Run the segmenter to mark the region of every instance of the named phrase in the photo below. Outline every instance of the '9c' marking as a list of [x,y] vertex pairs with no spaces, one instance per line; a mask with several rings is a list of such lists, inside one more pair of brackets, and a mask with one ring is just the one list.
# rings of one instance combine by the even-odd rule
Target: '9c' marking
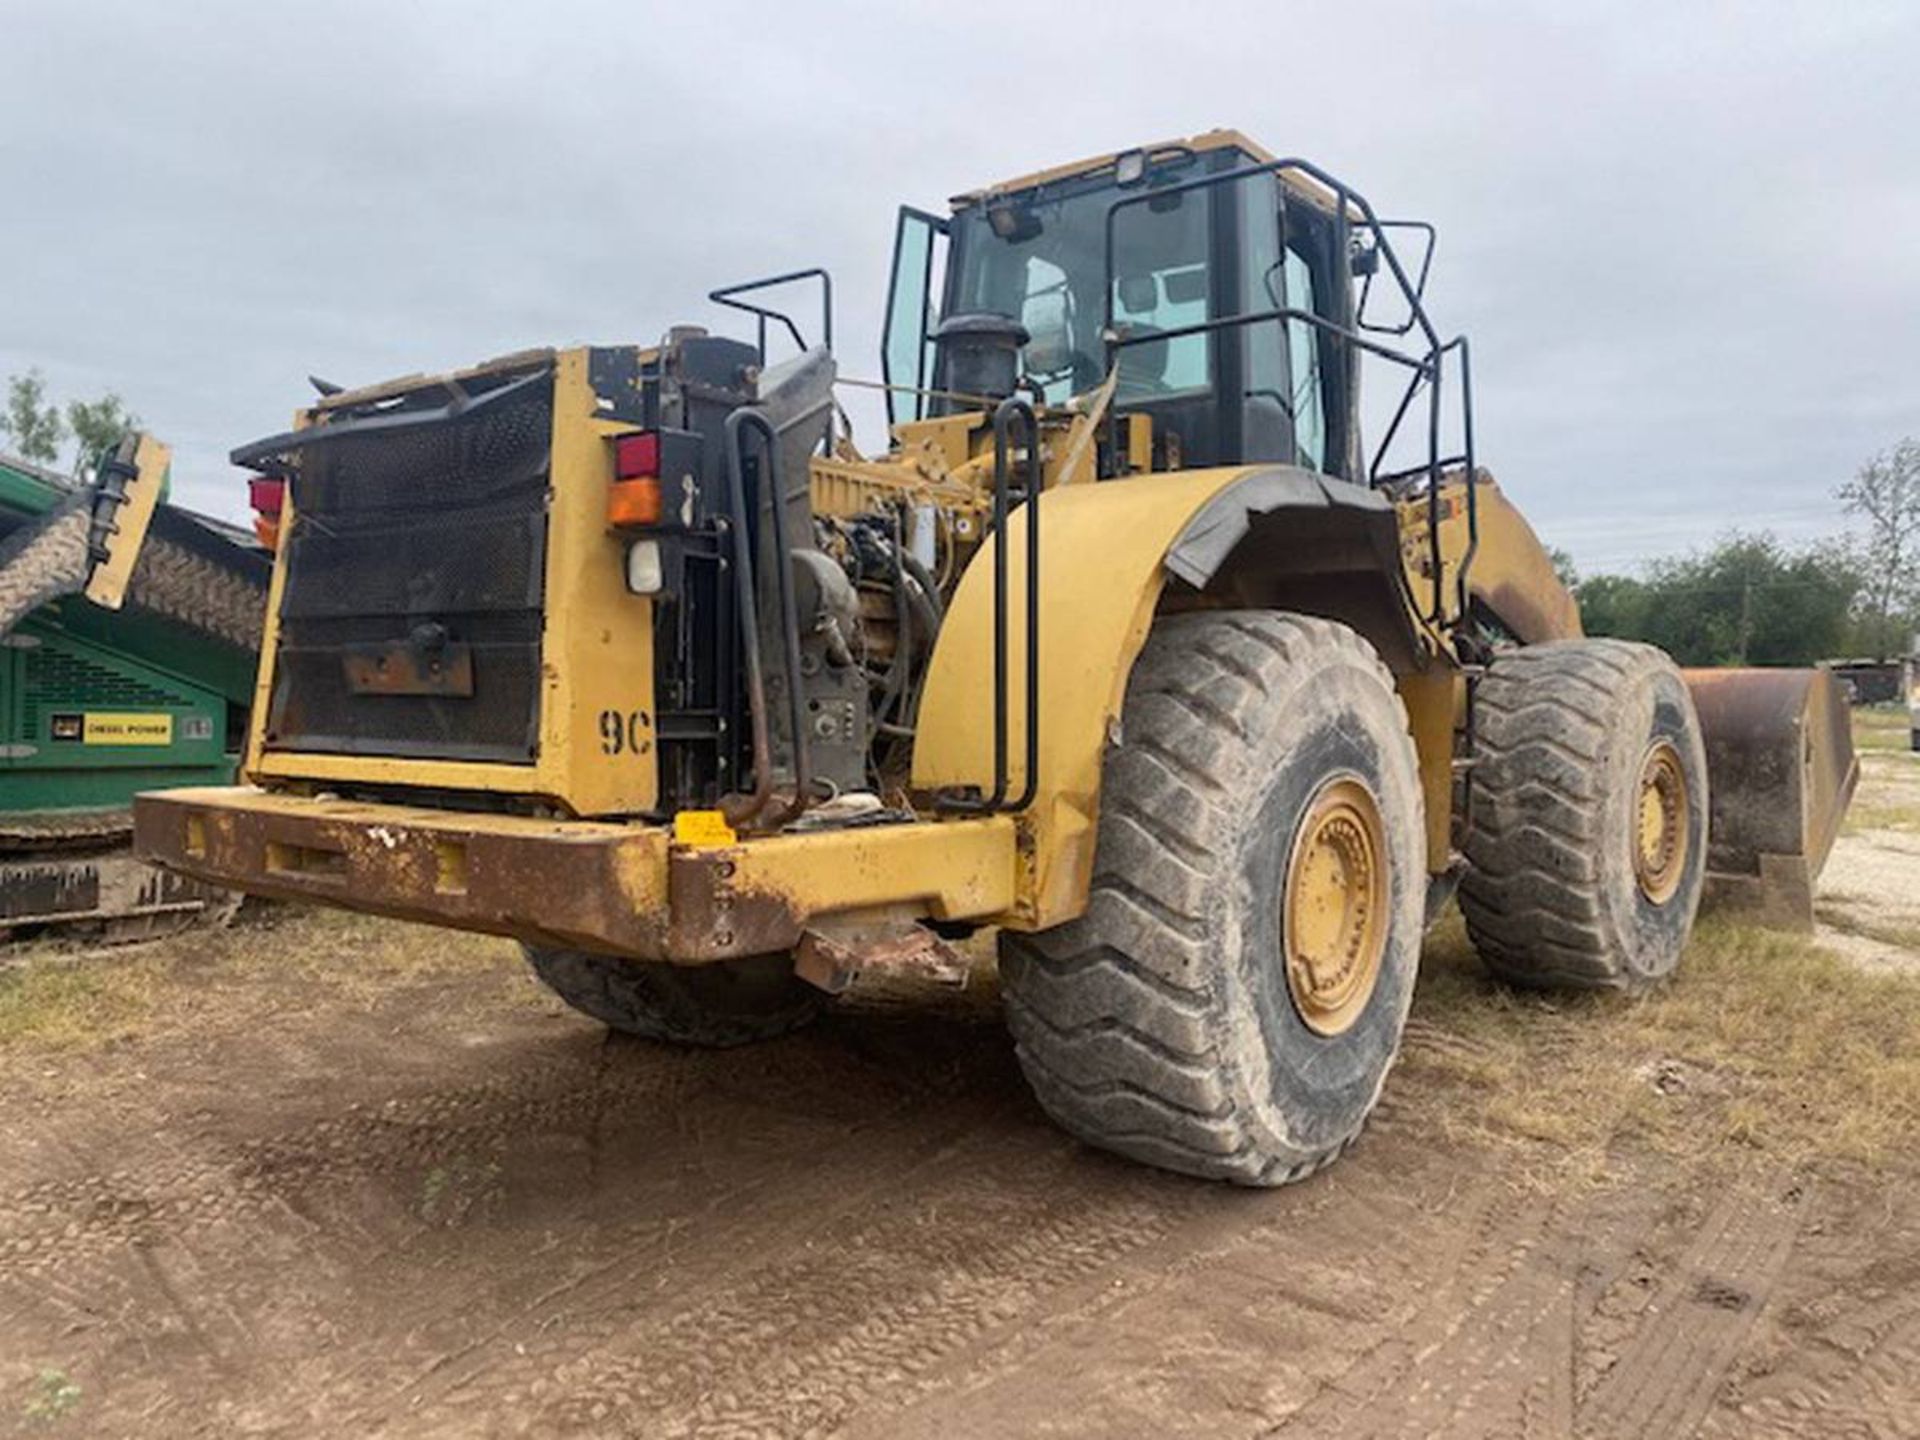
[[646,712],[637,710],[625,713],[612,709],[600,711],[599,724],[603,753],[612,756],[628,753],[638,755],[646,753],[651,747],[648,737],[649,719]]

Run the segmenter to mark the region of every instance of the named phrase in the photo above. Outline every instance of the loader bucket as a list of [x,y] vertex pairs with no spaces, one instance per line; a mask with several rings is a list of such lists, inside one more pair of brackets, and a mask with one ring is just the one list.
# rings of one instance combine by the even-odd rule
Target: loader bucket
[[1701,723],[1707,760],[1710,817],[1705,903],[1742,911],[1761,923],[1784,928],[1811,929],[1815,881],[1826,860],[1857,781],[1858,767],[1852,744],[1849,707],[1842,688],[1830,671],[1815,669],[1694,669],[1683,671]]

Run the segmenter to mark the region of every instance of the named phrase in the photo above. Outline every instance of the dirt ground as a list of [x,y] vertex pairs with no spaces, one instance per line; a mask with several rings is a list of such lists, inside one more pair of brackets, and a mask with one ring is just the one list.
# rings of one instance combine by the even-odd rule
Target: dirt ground
[[1863,768],[1862,781],[1840,838],[1822,876],[1818,910],[1821,942],[1868,966],[1912,968],[1920,963],[1920,757],[1910,751],[1909,725],[1902,710],[1865,715],[1856,728]]
[[1049,1127],[1025,1092],[1000,1025],[990,972],[967,987],[856,994],[811,1032],[747,1052],[690,1054],[611,1037],[537,989],[508,945],[341,916],[281,910],[232,928],[90,957],[39,951],[13,963],[0,1029],[0,1434],[929,1436],[1920,1435],[1920,1074],[1919,933],[1885,903],[1920,904],[1920,846],[1900,808],[1920,759],[1877,752],[1823,920],[1842,946],[1866,938],[1891,969],[1711,926],[1667,999],[1539,1001],[1481,979],[1454,925],[1436,932],[1405,1054],[1370,1130],[1342,1162],[1297,1188],[1251,1193],[1164,1176],[1085,1150]]

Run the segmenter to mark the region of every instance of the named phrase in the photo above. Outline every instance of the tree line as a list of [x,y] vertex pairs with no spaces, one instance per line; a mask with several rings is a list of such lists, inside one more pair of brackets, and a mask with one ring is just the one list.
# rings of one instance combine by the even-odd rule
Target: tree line
[[1920,442],[1908,438],[1867,462],[1833,493],[1841,511],[1858,521],[1860,530],[1798,546],[1786,545],[1769,533],[1730,533],[1704,551],[1654,560],[1640,577],[1615,574],[1578,575],[1564,552],[1555,552],[1556,564],[1579,604],[1583,625],[1589,634],[1636,639],[1659,645],[1683,665],[1807,665],[1835,657],[1885,659],[1906,654],[1920,625]]
[[37,368],[9,377],[4,402],[0,407],[0,447],[26,461],[57,468],[69,438],[73,442],[68,469],[79,479],[88,477],[97,457],[141,424],[116,393],[108,392],[94,400],[71,400],[63,408],[49,398],[44,377]]

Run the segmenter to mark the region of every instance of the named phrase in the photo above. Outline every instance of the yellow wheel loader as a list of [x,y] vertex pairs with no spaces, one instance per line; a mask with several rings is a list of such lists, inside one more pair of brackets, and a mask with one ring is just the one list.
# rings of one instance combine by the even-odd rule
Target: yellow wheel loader
[[[659,344],[522,352],[463,371],[322,394],[287,431],[235,451],[278,546],[244,787],[151,794],[138,805],[139,844],[161,863],[217,884],[515,937],[561,997],[609,1025],[672,1043],[736,1044],[789,1030],[862,972],[965,973],[952,941],[995,926],[1006,1007],[1021,1063],[1046,1111],[1090,1143],[1191,1174],[1265,1186],[1304,1176],[1342,1151],[1377,1099],[1400,1040],[1425,926],[1455,890],[1486,962],[1516,982],[1635,989],[1674,970],[1713,862],[1711,748],[1681,672],[1649,646],[1582,638],[1576,608],[1527,524],[1475,459],[1467,341],[1439,334],[1424,305],[1431,227],[1381,219],[1361,195],[1314,165],[1221,131],[1072,164],[957,198],[948,215],[900,211],[882,352],[891,445],[873,457],[854,448],[837,396],[830,277],[803,270],[711,293],[748,319],[751,341],[675,328]],[[1804,675],[1770,753],[1807,804],[1798,835],[1769,833],[1735,859],[1816,870],[1845,792],[1850,752],[1815,786],[1802,741],[1828,690]]]

